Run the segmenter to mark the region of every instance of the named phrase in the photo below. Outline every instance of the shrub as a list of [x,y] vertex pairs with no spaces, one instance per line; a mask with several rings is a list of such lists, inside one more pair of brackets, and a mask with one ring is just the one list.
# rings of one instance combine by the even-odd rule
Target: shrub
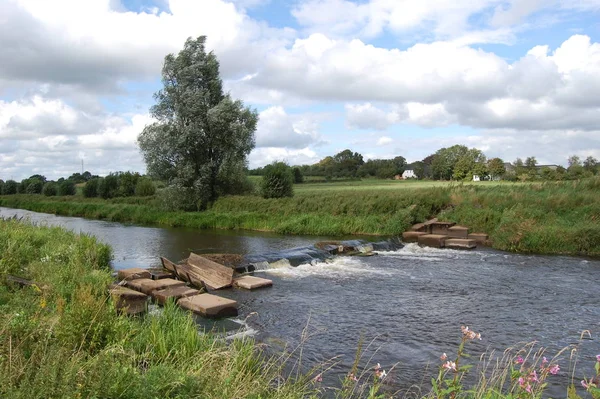
[[293,169],[294,183],[299,184],[304,182],[304,177],[300,169],[301,168],[295,167]]
[[83,188],[83,193],[84,197],[88,198],[92,198],[98,196],[98,184],[100,179],[96,178],[95,178],[88,181]]
[[4,184],[2,194],[7,195],[12,195],[17,194],[18,190],[18,184],[16,181],[12,180],[7,180]]
[[105,199],[112,198],[117,196],[118,190],[118,177],[114,174],[110,174],[107,176],[99,180],[98,185],[97,191],[99,196]]
[[1,178],[0,181],[0,195],[4,194],[3,193],[3,191],[5,183]]
[[261,184],[262,194],[264,198],[272,198],[293,197],[293,183],[294,179],[291,168],[285,162],[274,162],[264,168],[265,173]]
[[128,172],[122,172],[117,175],[118,183],[118,195],[126,197],[134,195],[140,177],[139,173],[135,172],[136,173]]
[[42,189],[42,194],[46,196],[56,196],[57,194],[57,188],[56,183],[52,182],[49,182],[45,183]]
[[72,181],[68,180],[64,180],[58,185],[58,189],[57,192],[59,196],[71,196],[76,194],[76,189],[75,185]]
[[38,194],[42,193],[43,185],[42,181],[40,180],[34,179],[29,181],[25,190],[27,194]]
[[135,187],[135,195],[138,196],[151,196],[155,194],[156,190],[156,189],[151,179],[146,177],[144,177],[139,179]]

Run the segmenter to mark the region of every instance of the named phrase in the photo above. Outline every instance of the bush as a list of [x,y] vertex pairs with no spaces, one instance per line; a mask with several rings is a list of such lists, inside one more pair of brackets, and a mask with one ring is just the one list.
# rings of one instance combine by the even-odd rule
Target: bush
[[119,186],[118,181],[118,177],[114,174],[110,174],[107,176],[99,180],[97,190],[99,196],[105,199],[112,198],[117,196]]
[[100,179],[96,178],[95,178],[88,181],[83,188],[83,193],[84,197],[88,198],[92,198],[98,196],[98,184]]
[[49,182],[45,183],[42,189],[42,194],[46,196],[56,196],[57,194],[57,188],[56,183],[52,182]]
[[138,196],[151,196],[155,194],[156,190],[155,186],[150,178],[149,178],[144,177],[139,179],[136,185],[135,190],[135,195]]
[[129,172],[122,172],[117,174],[118,184],[118,195],[123,197],[134,196],[138,181],[140,178],[140,174],[136,172],[135,173]]
[[261,184],[262,194],[264,198],[272,198],[293,197],[293,185],[294,179],[291,168],[285,162],[274,162],[264,168],[265,173]]
[[299,184],[304,182],[304,177],[301,171],[298,167],[294,167],[293,169],[294,183]]
[[2,194],[7,195],[12,195],[17,194],[18,190],[18,184],[16,181],[12,180],[7,180],[4,184]]
[[75,185],[72,181],[68,180],[64,180],[58,185],[58,189],[57,192],[59,196],[71,196],[76,194],[76,189]]
[[32,181],[31,179],[27,185],[26,190],[27,195],[28,194],[42,194],[43,184],[41,180],[33,179]]

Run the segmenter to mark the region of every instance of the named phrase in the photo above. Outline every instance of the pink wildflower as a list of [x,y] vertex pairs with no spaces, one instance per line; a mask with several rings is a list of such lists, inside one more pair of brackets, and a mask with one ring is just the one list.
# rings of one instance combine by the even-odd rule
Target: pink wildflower
[[590,388],[589,387],[589,384],[584,380],[581,380],[581,385],[586,389]]
[[532,382],[539,382],[537,374],[535,370],[534,371],[530,373],[529,380]]
[[456,371],[456,363],[451,361],[448,361],[442,365],[442,367],[449,370],[453,370]]
[[542,366],[546,365],[548,362],[547,358],[545,357],[543,357],[542,362]]
[[322,382],[322,374],[318,374],[318,375],[314,377],[313,381],[316,382]]
[[518,381],[520,386],[523,387],[524,387],[525,383],[525,379],[523,377],[519,377]]
[[600,362],[600,354],[599,354],[597,355],[596,356],[597,362]]
[[374,370],[377,371],[381,369],[381,367],[380,363],[376,363],[378,364],[375,366],[374,365]]
[[447,354],[445,353],[443,353],[440,357],[441,360],[443,361],[447,360]]
[[376,377],[379,377],[377,378],[382,379],[386,377],[387,375],[386,371],[385,370],[377,369],[375,373]]
[[525,388],[526,392],[531,393],[532,393],[532,389],[530,383],[529,385],[529,382]]
[[352,381],[358,381],[358,378],[353,374],[355,373],[349,373],[348,375],[348,379],[350,379]]
[[560,368],[558,364],[557,364],[550,366],[549,372],[554,375],[556,375],[560,370]]
[[524,363],[524,359],[519,355],[515,360],[515,364],[522,364]]

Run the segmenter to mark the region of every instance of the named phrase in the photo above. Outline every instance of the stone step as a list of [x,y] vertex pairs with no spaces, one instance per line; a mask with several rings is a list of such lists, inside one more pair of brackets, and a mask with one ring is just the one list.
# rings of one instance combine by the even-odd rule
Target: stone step
[[243,276],[241,277],[235,278],[233,284],[237,287],[252,290],[267,287],[271,287],[273,284],[272,280],[251,276]]
[[449,230],[449,228],[453,227],[455,224],[454,222],[443,222],[438,221],[431,223],[429,226],[429,231],[431,234],[438,235],[447,235]]
[[423,235],[427,235],[429,233],[418,231],[407,231],[402,234],[402,241],[408,243],[414,242],[418,242],[418,238]]
[[178,304],[183,308],[206,317],[232,317],[238,315],[237,306],[237,302],[233,300],[206,293],[192,296],[179,299]]
[[457,249],[472,249],[477,247],[477,245],[476,241],[472,239],[452,238],[448,238],[445,242],[445,246],[446,248]]
[[151,295],[155,291],[161,290],[169,287],[182,286],[186,286],[185,282],[168,278],[164,279],[157,280],[153,280],[148,278],[141,279],[131,280],[126,283],[127,287],[131,288],[137,291],[139,291],[147,295]]
[[468,238],[468,234],[469,228],[464,226],[456,225],[449,228],[448,229],[448,236],[452,238]]
[[150,274],[150,278],[153,280],[157,280],[169,278],[175,278],[174,273],[164,269],[149,269]]
[[172,298],[175,302],[181,298],[197,295],[201,293],[199,290],[185,286],[173,286],[160,290],[154,291],[152,295],[158,304],[163,305],[167,302],[168,299]]
[[487,244],[489,237],[487,234],[483,233],[472,233],[468,235],[468,238],[471,239],[475,240],[478,244],[482,244],[483,245]]
[[147,303],[148,296],[132,289],[114,284],[109,288],[109,292],[115,304],[117,311],[129,315],[134,315],[147,312]]
[[117,277],[119,281],[147,278],[151,278],[151,273],[147,269],[139,268],[128,268],[130,269],[125,269],[117,271]]
[[445,242],[448,237],[446,235],[432,234],[428,234],[424,235],[419,235],[418,240],[419,245],[437,248],[442,248],[445,246]]

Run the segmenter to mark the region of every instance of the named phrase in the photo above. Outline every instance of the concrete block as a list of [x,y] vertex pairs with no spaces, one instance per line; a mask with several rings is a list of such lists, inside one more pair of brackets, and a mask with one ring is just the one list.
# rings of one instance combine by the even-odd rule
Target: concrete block
[[149,269],[150,274],[150,278],[153,280],[157,280],[169,278],[173,278],[174,276],[175,275],[171,272],[166,270],[160,269]]
[[468,234],[468,239],[472,239],[476,241],[479,244],[486,244],[489,238],[487,234],[483,233],[470,233],[472,234]]
[[446,238],[447,240],[447,235],[425,234],[427,235],[419,235],[418,240],[419,245],[432,247],[437,248],[443,248],[445,244]]
[[428,227],[427,226],[425,223],[420,223],[416,224],[411,227],[411,231],[416,232],[426,232],[428,231]]
[[429,225],[430,231],[431,234],[438,235],[447,235],[450,227],[454,226],[456,224],[453,222],[441,222],[438,221],[434,222]]
[[455,226],[449,227],[448,230],[448,236],[452,238],[468,238],[468,227],[456,225]]
[[164,289],[170,287],[181,286],[185,286],[185,282],[177,280],[166,278],[168,279],[153,280],[147,278],[141,279],[131,280],[127,282],[127,287],[131,288],[137,291],[139,291],[147,295],[151,295],[155,291]]
[[109,290],[109,292],[115,304],[117,311],[129,315],[134,315],[144,313],[147,311],[147,295],[125,287],[117,285],[112,285]]
[[125,280],[129,280],[145,278],[150,278],[151,276],[150,272],[146,269],[138,268],[130,268],[128,269],[119,270],[117,274],[118,280],[122,281]]
[[234,279],[234,286],[245,289],[252,290],[265,287],[269,287],[273,285],[272,280],[251,276],[244,276]]
[[421,236],[429,234],[425,232],[413,231],[407,231],[409,232],[404,232],[402,235],[402,241],[408,243],[414,242],[418,242],[418,238]]
[[237,306],[237,302],[233,300],[206,293],[183,298],[181,298],[177,303],[183,308],[192,311],[205,317],[232,317],[238,315]]
[[451,238],[450,238],[445,241],[445,246],[446,248],[457,249],[471,249],[476,248],[477,245],[475,240],[471,239]]
[[158,304],[163,305],[166,303],[169,298],[173,298],[176,301],[182,298],[200,294],[201,292],[199,290],[185,286],[172,286],[161,290],[155,291],[151,294]]

